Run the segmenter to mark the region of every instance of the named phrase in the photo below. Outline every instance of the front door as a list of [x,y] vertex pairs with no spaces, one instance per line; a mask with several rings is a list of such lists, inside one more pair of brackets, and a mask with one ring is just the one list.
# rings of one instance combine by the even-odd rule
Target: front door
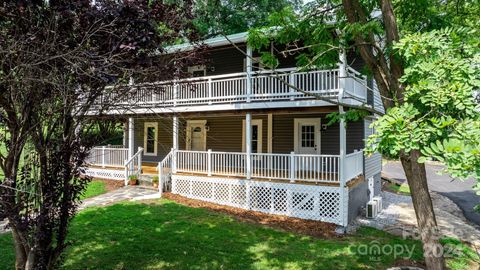
[[206,151],[206,131],[205,127],[206,125],[206,121],[204,120],[194,120],[190,121],[187,121],[187,141],[186,139],[187,144],[186,146],[187,150],[198,151]]
[[294,122],[295,122],[294,133],[295,131],[294,140],[294,148],[295,153],[300,154],[320,154],[320,118],[296,118]]

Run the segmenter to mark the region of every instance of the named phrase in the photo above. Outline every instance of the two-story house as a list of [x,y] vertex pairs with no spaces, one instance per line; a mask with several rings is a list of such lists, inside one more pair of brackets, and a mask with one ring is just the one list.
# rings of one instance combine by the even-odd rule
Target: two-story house
[[[374,83],[358,72],[363,65],[361,58],[352,53],[340,53],[338,66],[334,69],[301,71],[295,67],[295,57],[280,58],[280,64],[277,70],[263,69],[256,59],[259,55],[246,44],[247,32],[206,40],[209,50],[209,64],[189,67],[192,78],[175,81],[132,85],[135,95],[107,113],[115,116],[122,115],[126,120],[123,146],[102,146],[93,148],[86,173],[94,177],[125,180],[131,175],[160,174],[160,193],[167,188],[173,193],[200,200],[273,214],[330,222],[345,226],[355,217],[368,200],[371,193],[378,193],[380,188],[381,155],[363,156],[364,140],[373,132],[369,126],[375,116],[384,112],[379,93]],[[361,121],[327,125],[326,115],[332,112],[342,112],[359,105],[367,106],[377,112]],[[171,47],[170,51],[191,49],[189,43]]]

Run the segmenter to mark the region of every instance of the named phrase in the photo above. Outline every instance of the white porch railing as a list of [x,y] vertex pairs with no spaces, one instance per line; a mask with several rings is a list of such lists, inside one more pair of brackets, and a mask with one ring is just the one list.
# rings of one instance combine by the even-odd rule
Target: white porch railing
[[364,170],[363,166],[364,164],[364,157],[363,150],[361,151],[357,151],[353,153],[345,155],[344,164],[345,179],[352,179],[362,174]]
[[171,169],[172,167],[172,160],[174,151],[172,148],[171,150],[158,165],[159,189],[160,195],[164,191],[168,190],[170,183],[172,171]]
[[[176,172],[204,174],[209,176],[213,175],[245,177],[249,179],[250,177],[266,179],[285,180],[291,182],[300,181],[304,182],[325,183],[338,183],[342,182],[340,178],[340,155],[308,155],[291,153],[287,154],[255,153],[251,153],[251,175],[247,175],[247,154],[236,152],[193,151],[183,150],[178,150],[173,152],[177,159],[176,168]],[[363,173],[363,151],[347,154],[344,160],[345,172],[344,178],[345,182]]]
[[313,96],[295,90],[289,84],[309,93],[335,98],[339,92],[339,69],[304,71],[300,71],[295,68],[286,68],[272,71],[259,71],[251,74],[251,92],[247,88],[247,81],[248,77],[246,72],[191,78],[173,81],[138,84],[130,87],[130,93],[119,98],[108,96],[103,97],[106,103],[113,99],[119,106],[161,106],[165,107],[184,106],[203,105],[244,102],[266,100],[282,100],[313,99]]
[[[318,183],[345,183],[364,173],[364,159],[362,150],[346,155],[342,162],[339,155],[309,155],[292,153],[288,154],[256,153],[251,153],[251,175],[247,175],[247,154],[240,152],[224,152],[176,150],[172,149],[158,165],[159,172],[160,188],[164,190],[168,187],[173,168],[173,160],[176,159],[175,172],[202,174],[209,176],[215,175],[222,176],[235,176],[250,179],[250,178],[284,180],[292,183],[296,181]],[[122,174],[126,184],[131,175],[141,175],[142,166],[142,160],[143,148],[139,147],[137,153],[117,167],[124,167],[124,170],[117,173],[116,180]],[[98,169],[93,168],[89,170],[97,170],[106,176],[105,172],[114,172],[114,170]],[[344,177],[342,179],[340,171],[342,165]],[[102,146],[93,152],[103,150]]]
[[85,161],[88,164],[93,165],[100,166],[104,168],[109,166],[116,167],[120,166],[124,166],[125,162],[128,158],[128,148],[123,148],[123,146],[118,145],[109,145],[107,146],[98,146],[91,149],[89,155]]
[[128,185],[128,181],[130,177],[130,176],[134,175],[138,176],[141,174],[142,170],[142,160],[143,148],[139,147],[137,152],[132,157],[125,161],[124,165],[125,169],[125,185]]

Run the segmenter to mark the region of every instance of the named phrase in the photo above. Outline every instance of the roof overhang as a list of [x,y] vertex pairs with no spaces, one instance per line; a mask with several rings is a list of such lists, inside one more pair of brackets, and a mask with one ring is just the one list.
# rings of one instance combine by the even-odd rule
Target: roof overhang
[[[222,46],[231,45],[232,43],[236,44],[241,43],[245,43],[247,40],[248,32],[241,32],[243,33],[238,33],[230,35],[224,36],[220,36],[208,39],[202,42],[209,47],[218,47]],[[165,50],[167,54],[172,53],[188,51],[194,49],[195,45],[191,43],[185,43],[166,47]]]

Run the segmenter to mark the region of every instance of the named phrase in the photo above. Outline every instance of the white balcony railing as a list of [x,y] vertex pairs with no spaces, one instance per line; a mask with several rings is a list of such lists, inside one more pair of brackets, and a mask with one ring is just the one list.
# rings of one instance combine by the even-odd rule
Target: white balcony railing
[[248,177],[248,168],[251,168],[251,177],[256,178],[282,180],[293,182],[297,181],[321,183],[339,183],[342,181],[340,171],[342,165],[344,166],[344,177],[345,183],[363,173],[363,151],[359,151],[345,156],[344,164],[341,163],[339,155],[312,155],[296,154],[292,153],[288,154],[252,153],[250,166],[247,166],[247,153],[231,152],[195,151],[181,150],[177,150],[173,152],[176,159],[176,172],[192,173],[210,175]]
[[[111,93],[102,97],[101,102],[108,104],[114,100],[116,105],[120,107],[165,107],[188,106],[261,101],[270,101],[315,99],[311,94],[320,95],[326,97],[336,98],[339,93],[339,69],[304,71],[300,71],[294,68],[272,70],[251,73],[251,89],[247,89],[247,81],[249,77],[246,72],[213,76],[197,77],[174,81],[137,84],[129,87],[128,94],[123,93],[121,97],[116,97]],[[295,87],[302,89],[306,94],[296,90]]]
[[367,78],[366,76],[361,74],[357,71],[350,67],[348,67],[347,70],[347,77],[345,81],[345,93],[361,102],[366,102],[367,98]]

